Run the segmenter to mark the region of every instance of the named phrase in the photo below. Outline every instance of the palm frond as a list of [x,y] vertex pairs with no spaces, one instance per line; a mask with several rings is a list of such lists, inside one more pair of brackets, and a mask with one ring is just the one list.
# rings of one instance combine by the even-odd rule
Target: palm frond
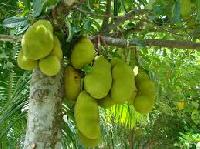
[[29,86],[30,74],[25,72],[22,76],[21,73],[15,73],[14,71],[10,71],[4,79],[0,81],[0,96],[1,94],[0,103],[0,140],[5,140],[0,142],[4,142],[4,144],[7,145],[5,142],[11,142],[7,144],[16,146],[20,141],[21,136],[23,136],[25,132],[24,130],[24,126],[26,126],[26,120],[25,113],[21,110],[25,107],[29,92],[28,88]]

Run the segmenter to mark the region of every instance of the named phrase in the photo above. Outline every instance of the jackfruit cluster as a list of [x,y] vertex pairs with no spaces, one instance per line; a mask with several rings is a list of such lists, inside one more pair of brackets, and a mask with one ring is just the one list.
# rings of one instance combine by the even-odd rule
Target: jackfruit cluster
[[[152,108],[155,95],[155,90],[154,83],[149,79],[148,75],[144,72],[140,71],[136,78],[133,69],[127,64],[119,58],[114,58],[110,61],[101,55],[95,57],[95,50],[93,45],[91,41],[86,37],[82,37],[74,46],[72,49],[70,59],[70,63],[65,69],[64,78],[65,98],[74,105],[74,116],[77,128],[77,133],[79,137],[81,143],[86,147],[95,147],[100,143],[101,139],[101,134],[99,120],[99,112],[98,105],[104,108],[108,108],[113,105],[126,103],[134,105],[136,110],[141,113],[145,113],[149,112]],[[86,65],[90,65],[90,71],[84,72],[84,68]]]
[[58,38],[53,34],[53,27],[49,21],[45,20],[39,20],[30,26],[23,36],[21,43],[22,47],[22,48],[19,53],[17,58],[17,62],[19,67],[25,70],[32,70],[36,68],[37,67],[39,67],[41,72],[48,76],[54,76],[59,72],[61,68],[61,64],[60,62],[62,59],[63,55],[60,42]]
[[155,86],[154,82],[150,80],[148,76],[144,71],[140,70],[139,71],[135,81],[137,89],[137,94],[134,100],[134,105],[135,109],[137,112],[145,114],[150,112],[152,110],[155,100]]
[[[66,67],[64,76],[65,92],[65,97],[69,102],[73,101],[74,105],[74,115],[77,127],[77,133],[79,137],[81,142],[87,147],[93,147],[97,145],[101,140],[101,136],[99,120],[99,115],[98,106],[103,106],[101,107],[107,108],[115,104],[122,104],[127,102],[132,101],[136,94],[135,77],[131,67],[121,60],[116,58],[114,58],[111,62],[101,55],[95,57],[95,50],[93,45],[91,41],[86,37],[82,37],[74,46],[71,51],[70,64]],[[91,70],[85,74],[81,77],[80,73],[86,64],[91,66]]]

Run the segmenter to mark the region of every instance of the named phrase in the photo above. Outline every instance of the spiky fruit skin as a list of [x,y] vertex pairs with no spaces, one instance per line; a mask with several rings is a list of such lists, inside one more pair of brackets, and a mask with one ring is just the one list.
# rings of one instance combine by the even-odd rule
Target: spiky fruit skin
[[81,143],[86,147],[94,147],[98,145],[101,139],[100,138],[94,139],[90,139],[85,136],[79,131],[78,130],[78,135]]
[[111,63],[112,69],[117,63],[121,63],[122,61],[122,60],[116,57],[115,57],[111,59]]
[[153,81],[149,80],[145,80],[145,81],[139,83],[141,84],[137,85],[138,87],[138,95],[143,95],[148,96],[154,98],[155,98],[155,85]]
[[133,72],[130,66],[129,66],[125,63],[122,60],[121,62],[117,62],[112,69],[112,74],[113,82],[111,90],[111,98],[118,104],[122,104],[129,100],[131,97],[134,89],[135,91],[133,81],[134,83],[134,77]]
[[[25,34],[23,35],[22,42],[22,47],[24,54],[24,56],[28,58],[28,59],[37,60],[45,57],[49,55],[53,48],[53,40],[54,42],[53,34],[50,23],[40,23],[36,22],[36,23],[29,27]],[[47,25],[48,24],[50,25]]]
[[64,73],[64,82],[65,96],[67,100],[73,101],[75,102],[81,90],[81,78],[80,73],[75,70],[72,66],[67,66]]
[[93,97],[97,99],[101,99],[107,96],[110,89],[111,89],[112,81],[111,68],[111,64],[102,56],[100,56],[95,59],[95,63],[91,72],[85,76],[84,81],[84,89]]
[[[127,102],[128,104],[133,105],[134,104],[134,101],[137,94],[137,90],[136,90],[136,87],[134,86],[134,90],[132,91],[131,97],[128,100]],[[134,84],[135,85],[135,84]]]
[[47,20],[46,20],[43,19],[39,20],[32,25],[35,26],[43,25],[49,30],[53,33],[53,27],[51,23]]
[[23,55],[23,51],[21,49],[20,51],[17,58],[17,63],[20,68],[26,70],[32,70],[37,67],[37,61],[28,59]]
[[[146,72],[145,72],[141,69],[139,69],[138,72],[137,77],[134,79],[136,79],[136,83],[137,83],[140,84],[138,83],[142,82],[146,80],[149,80],[149,77]],[[137,85],[137,84],[136,84],[136,85]]]
[[134,106],[136,111],[143,114],[149,113],[152,110],[155,100],[156,93],[155,86],[154,82],[150,80],[147,74],[142,70],[141,69],[138,73],[138,75],[136,77],[136,86],[138,90],[137,93],[137,95],[134,101]]
[[111,107],[116,104],[114,100],[113,101],[109,95],[107,96],[101,100],[98,101],[98,105],[101,106],[101,107],[106,109]]
[[134,106],[136,111],[143,114],[149,113],[152,109],[153,108],[154,100],[153,98],[149,98],[148,96],[137,96],[134,101]]
[[45,58],[40,60],[39,63],[39,67],[41,72],[48,76],[54,76],[60,71],[61,67],[61,66],[60,62],[56,56],[49,56]]
[[85,38],[82,38],[79,42],[75,44],[72,50],[71,57],[71,62],[74,68],[79,69],[83,67],[83,66],[91,63],[94,58],[95,54],[94,46],[91,41],[87,38],[83,37]]
[[100,130],[99,117],[98,105],[94,98],[91,97],[86,91],[82,91],[79,95],[77,99],[77,101],[75,105],[74,112],[75,119],[77,126],[78,130],[85,136],[89,139],[96,139],[100,137],[98,136],[101,136]]
[[61,60],[62,60],[63,56],[63,53],[61,48],[61,44],[58,38],[56,37],[58,36],[54,36],[54,45],[53,49],[50,54],[50,55],[57,56],[58,59]]

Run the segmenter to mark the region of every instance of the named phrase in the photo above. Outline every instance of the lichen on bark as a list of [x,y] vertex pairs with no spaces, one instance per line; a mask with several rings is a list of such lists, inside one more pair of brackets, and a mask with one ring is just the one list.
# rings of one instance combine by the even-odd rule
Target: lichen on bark
[[24,143],[24,149],[60,149],[61,147],[61,131],[60,126],[62,117],[61,112],[61,105],[63,97],[63,71],[62,71],[54,77],[48,77],[41,73],[39,69],[35,69],[33,72],[31,81],[30,86],[30,92],[28,116],[27,128],[26,135]]

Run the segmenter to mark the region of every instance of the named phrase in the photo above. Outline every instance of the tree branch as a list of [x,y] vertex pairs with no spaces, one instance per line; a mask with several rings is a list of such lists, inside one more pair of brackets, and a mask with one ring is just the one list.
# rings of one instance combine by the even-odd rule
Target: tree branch
[[123,23],[127,20],[129,19],[133,19],[136,15],[142,15],[146,13],[147,12],[149,12],[147,10],[143,9],[137,9],[132,11],[131,11],[126,14],[126,15],[119,17],[116,19],[114,24],[112,23],[113,24],[108,24],[106,28],[104,29],[104,33],[108,33],[109,32],[113,29],[114,29],[122,23]]
[[[186,49],[200,49],[200,43],[196,43],[189,41],[184,41],[172,40],[154,39],[146,39],[142,40],[136,39],[128,40],[124,39],[114,38],[103,36],[101,36],[101,39],[104,40],[105,44],[111,45],[114,46],[122,47],[137,46],[148,46],[152,47],[155,46],[171,48]],[[93,39],[97,38],[96,35]]]
[[[152,47],[155,46],[171,48],[186,49],[200,49],[200,43],[197,43],[189,41],[172,40],[154,39],[143,39],[145,40],[135,39],[129,40],[125,39],[115,38],[104,36],[100,36],[104,43],[109,45],[121,47],[138,46],[148,46]],[[17,36],[7,35],[0,34],[0,41],[16,42],[20,42],[21,40],[21,36]],[[96,40],[98,37],[99,36],[95,36],[91,37],[92,40]]]
[[108,24],[109,18],[109,17],[111,14],[111,0],[107,0],[107,2],[105,14],[106,15],[103,20],[102,26],[101,27],[100,32],[104,32],[104,30]]
[[0,41],[9,42],[20,42],[21,38],[20,36],[6,35],[0,34]]

